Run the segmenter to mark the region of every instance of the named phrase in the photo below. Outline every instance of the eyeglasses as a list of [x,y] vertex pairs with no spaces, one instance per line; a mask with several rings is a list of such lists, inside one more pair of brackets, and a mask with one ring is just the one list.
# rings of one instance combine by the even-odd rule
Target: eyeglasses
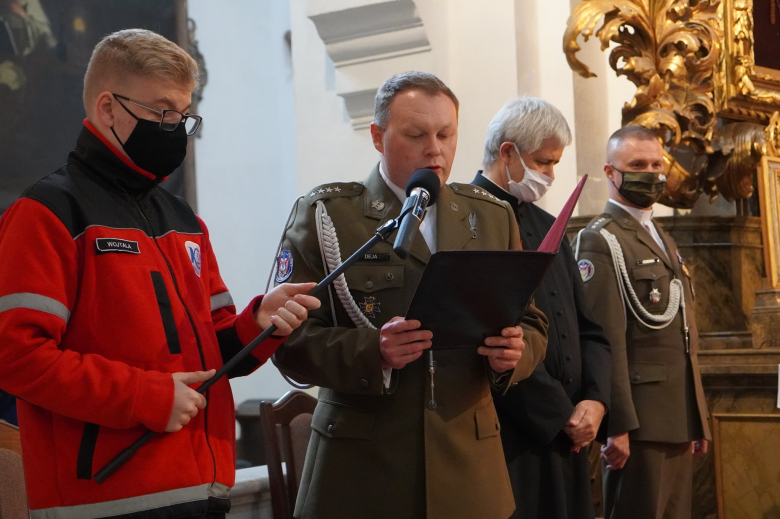
[[187,135],[194,135],[199,128],[202,122],[202,117],[191,114],[185,115],[175,110],[169,109],[162,110],[147,106],[131,99],[127,97],[112,93],[122,107],[135,118],[139,118],[134,114],[119,100],[121,99],[161,115],[160,124],[161,130],[171,132],[175,130],[183,123]]

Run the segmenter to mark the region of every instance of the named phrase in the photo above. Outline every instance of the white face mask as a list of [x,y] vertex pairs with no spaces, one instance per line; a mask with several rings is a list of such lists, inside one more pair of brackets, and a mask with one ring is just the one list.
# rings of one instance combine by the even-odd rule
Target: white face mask
[[505,170],[507,175],[508,181],[509,192],[522,202],[535,202],[542,198],[551,186],[553,179],[535,170],[528,168],[524,161],[520,155],[518,148],[514,145],[525,171],[524,179],[519,183],[512,180],[509,171],[508,166],[505,165]]

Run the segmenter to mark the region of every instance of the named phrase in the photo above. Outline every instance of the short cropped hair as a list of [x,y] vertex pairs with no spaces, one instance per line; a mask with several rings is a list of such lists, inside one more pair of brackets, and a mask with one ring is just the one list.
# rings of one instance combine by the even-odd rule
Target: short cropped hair
[[613,153],[616,148],[625,141],[630,139],[640,141],[655,141],[660,143],[660,141],[655,133],[645,127],[637,125],[630,125],[619,129],[612,134],[608,140],[606,150],[607,161],[611,162]]
[[457,112],[459,108],[459,101],[450,88],[434,75],[429,73],[416,71],[410,71],[394,75],[385,81],[378,91],[375,98],[374,123],[381,129],[385,129],[390,117],[389,107],[395,96],[404,91],[411,90],[419,90],[431,96],[443,94],[450,98],[454,104]]
[[182,48],[159,34],[143,29],[126,29],[111,34],[105,37],[96,45],[91,56],[84,79],[83,99],[86,111],[90,111],[90,106],[101,91],[103,81],[108,78],[122,79],[131,76],[146,78],[152,77],[170,80],[195,90],[199,84],[199,71],[197,63]]
[[544,140],[552,138],[563,148],[571,143],[572,135],[567,122],[561,112],[554,106],[543,99],[527,96],[509,100],[494,116],[488,127],[485,140],[483,165],[488,166],[498,159],[501,145],[505,142],[511,142],[517,145],[518,150],[522,153],[531,153],[540,149]]

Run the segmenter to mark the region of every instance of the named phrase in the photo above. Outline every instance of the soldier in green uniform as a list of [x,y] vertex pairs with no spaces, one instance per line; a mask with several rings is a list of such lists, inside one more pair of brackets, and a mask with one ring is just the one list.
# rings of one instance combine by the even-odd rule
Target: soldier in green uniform
[[694,294],[688,270],[674,240],[652,218],[652,207],[665,187],[662,147],[654,134],[640,126],[629,126],[615,132],[608,141],[606,172],[610,199],[603,213],[588,224],[574,244],[586,293],[596,321],[602,326],[612,347],[612,379],[611,408],[602,425],[606,427],[606,445],[602,446],[605,516],[609,519],[691,518],[692,454],[706,453],[709,431],[706,405],[697,362],[698,335],[694,318]]
[[507,519],[515,507],[504,461],[498,422],[490,393],[491,386],[501,390],[529,375],[545,355],[547,320],[533,305],[519,326],[509,322],[500,337],[490,337],[472,350],[430,350],[432,331],[420,329],[420,322],[403,318],[430,255],[438,250],[483,249],[507,250],[521,247],[516,221],[508,204],[469,184],[446,184],[457,144],[457,99],[447,86],[431,74],[411,72],[392,76],[378,91],[371,133],[381,161],[363,182],[325,184],[313,189],[297,201],[283,239],[275,273],[276,283],[322,278],[367,241],[378,226],[399,215],[405,196],[403,188],[416,169],[434,169],[443,185],[437,202],[429,210],[405,261],[392,253],[392,243],[380,243],[337,281],[317,312],[278,350],[275,361],[282,372],[293,379],[321,387],[295,511],[295,518],[366,519],[462,518]]

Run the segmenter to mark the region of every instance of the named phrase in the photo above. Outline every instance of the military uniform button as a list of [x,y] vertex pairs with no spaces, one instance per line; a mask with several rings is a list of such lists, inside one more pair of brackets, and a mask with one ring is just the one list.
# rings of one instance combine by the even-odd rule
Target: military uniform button
[[558,316],[562,316],[563,314],[563,312],[561,311],[557,311],[556,314]]
[[641,377],[639,375],[635,375],[633,378],[634,383],[635,382],[639,382],[641,381]]
[[564,339],[568,338],[568,334],[566,333],[564,333],[560,336]]
[[650,272],[652,273],[650,274],[652,278],[656,278],[656,274],[654,272]]
[[369,387],[369,383],[368,380],[364,379],[360,379],[359,384],[362,389],[366,389]]
[[567,384],[571,384],[573,382],[573,378],[568,378],[566,381]]
[[551,291],[550,294],[551,296],[555,296],[557,292],[555,291]]
[[389,281],[391,281],[394,279],[394,275],[390,272],[389,272],[385,274],[385,279]]
[[437,407],[437,403],[433,400],[431,400],[428,402],[428,406],[429,410],[434,411],[435,411]]
[[355,184],[352,187],[352,189],[356,191],[360,189],[359,185]]
[[365,286],[365,288],[369,289],[373,288],[374,285],[372,281],[368,280],[370,281],[366,281]]
[[452,186],[453,191],[458,191],[459,189],[460,188],[456,185],[452,185],[451,188]]
[[334,425],[333,424],[329,424],[327,428],[327,432],[330,433],[332,433],[334,429]]
[[571,355],[567,355],[566,358],[567,361],[571,361],[572,360],[572,356]]

